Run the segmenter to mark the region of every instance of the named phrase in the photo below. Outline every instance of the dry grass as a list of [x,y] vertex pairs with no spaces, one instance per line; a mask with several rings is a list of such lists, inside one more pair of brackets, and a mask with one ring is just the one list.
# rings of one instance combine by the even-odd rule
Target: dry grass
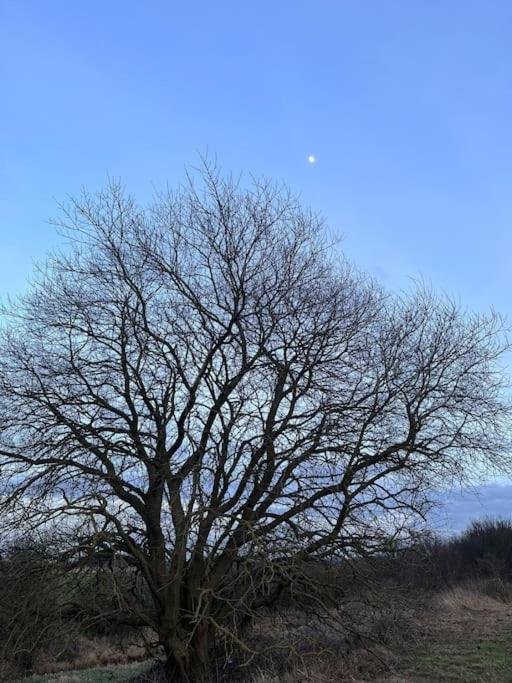
[[[268,615],[254,626],[251,636],[252,645],[265,653],[254,658],[246,668],[237,670],[235,661],[229,669],[221,668],[212,680],[245,683],[353,683],[365,681],[385,681],[389,683],[411,683],[423,681],[465,681],[475,683],[512,680],[512,604],[504,601],[502,587],[497,587],[487,580],[465,584],[424,598],[417,606],[418,616],[414,615],[415,605],[392,592],[363,599],[345,610],[331,613],[330,622],[320,622],[299,612]],[[81,683],[85,681],[122,680],[119,676],[127,663],[141,660],[147,655],[139,643],[122,648],[107,639],[82,639],[77,648],[74,659],[56,664],[38,659],[39,678],[32,678],[33,682]],[[357,622],[361,633],[357,634],[350,627]],[[108,665],[109,669],[91,668]]]
[[469,616],[468,612],[492,613],[503,610],[503,604],[490,596],[469,586],[460,586],[445,591],[436,596],[435,603],[435,607],[443,614],[449,614],[452,616],[456,614]]
[[265,654],[255,658],[251,664],[252,676],[243,680],[249,683],[329,683],[336,681],[352,681],[375,680],[393,670],[397,662],[393,649],[403,646],[413,638],[418,626],[413,607],[397,594],[380,596],[380,605],[374,600],[365,599],[342,610],[331,613],[329,621],[319,621],[300,613],[271,614],[254,626],[251,638],[252,645]]
[[144,660],[148,655],[142,642],[121,645],[117,642],[113,642],[107,638],[100,638],[92,639],[81,637],[76,643],[74,651],[70,657],[57,662],[40,653],[35,662],[33,670],[35,674],[48,674],[63,671],[88,669],[101,666],[121,665]]
[[[62,674],[59,678],[60,683],[73,683],[67,680],[66,672],[88,670],[99,667],[126,665],[147,660],[148,654],[142,638],[137,642],[123,644],[117,639],[79,637],[71,650],[58,659],[46,652],[36,652],[32,671],[35,676],[49,676],[53,674]],[[21,677],[22,673],[18,668],[11,663],[5,662],[0,662],[0,680],[13,680]]]
[[489,582],[478,581],[465,584],[443,592],[433,598],[431,611],[424,616],[423,623],[424,634],[420,643],[409,651],[403,653],[397,671],[406,681],[465,681],[469,683],[512,681],[512,605],[489,594]]
[[[463,585],[424,597],[428,607],[421,605],[423,609],[416,619],[411,618],[410,606],[401,601],[393,609],[390,603],[379,615],[373,614],[373,632],[386,644],[359,647],[354,643],[348,648],[341,640],[336,652],[332,646],[317,657],[297,657],[280,666],[275,661],[266,667],[262,667],[247,681],[251,683],[322,683],[377,681],[389,683],[417,683],[431,681],[479,683],[512,681],[512,603],[505,601],[511,587],[487,580],[467,582]],[[275,637],[285,626],[284,622],[267,631]],[[365,615],[361,606],[360,618],[363,625],[371,615],[371,610]],[[290,631],[285,631],[286,637],[290,638]]]

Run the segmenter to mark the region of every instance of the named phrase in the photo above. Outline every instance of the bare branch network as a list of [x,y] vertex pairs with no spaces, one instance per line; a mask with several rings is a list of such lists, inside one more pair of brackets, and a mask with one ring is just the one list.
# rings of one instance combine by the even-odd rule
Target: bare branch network
[[70,241],[66,252],[51,256],[28,294],[7,309],[0,350],[0,414],[1,504],[3,520],[31,528],[67,519],[83,548],[107,547],[143,575],[155,606],[141,616],[156,631],[167,655],[169,675],[194,682],[206,676],[211,645],[215,637],[243,646],[243,619],[270,603],[297,579],[306,560],[322,561],[377,549],[426,508],[429,488],[478,467],[500,462],[509,407],[503,397],[503,374],[499,362],[506,343],[498,316],[469,316],[422,288],[411,296],[391,297],[333,253],[323,236],[321,222],[285,191],[258,181],[247,191],[206,166],[198,187],[192,182],[179,192],[159,194],[151,208],[143,209],[114,182],[102,193],[69,201],[60,224]]

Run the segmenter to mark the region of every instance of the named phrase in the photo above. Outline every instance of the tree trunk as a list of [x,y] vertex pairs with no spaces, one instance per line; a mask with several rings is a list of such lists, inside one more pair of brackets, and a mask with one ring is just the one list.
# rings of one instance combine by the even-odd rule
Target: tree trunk
[[166,657],[165,670],[167,680],[176,683],[206,683],[211,680],[211,668],[208,627],[204,624],[199,624],[189,644],[177,638],[171,638],[166,641],[164,648]]

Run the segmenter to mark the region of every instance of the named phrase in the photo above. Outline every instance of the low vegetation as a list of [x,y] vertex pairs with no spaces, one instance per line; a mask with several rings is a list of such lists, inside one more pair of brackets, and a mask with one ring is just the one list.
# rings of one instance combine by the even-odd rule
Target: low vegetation
[[[310,580],[323,582],[332,596],[330,619],[316,618],[314,605],[300,605],[300,597],[283,594],[279,602],[248,626],[243,646],[227,648],[219,641],[215,667],[211,672],[211,682],[270,683],[327,683],[333,681],[419,681],[423,680],[470,681],[504,681],[511,677],[512,633],[512,523],[501,520],[476,522],[464,533],[452,539],[423,538],[415,545],[343,566],[327,567],[315,566],[310,569]],[[133,581],[119,578],[130,570],[106,564],[66,568],[52,560],[50,538],[45,546],[26,539],[23,546],[19,543],[3,549],[0,567],[1,680],[68,683],[115,681],[166,681],[157,639],[122,608],[126,596],[117,592],[133,590]],[[101,620],[95,617],[101,600]],[[106,604],[112,607],[107,618]]]

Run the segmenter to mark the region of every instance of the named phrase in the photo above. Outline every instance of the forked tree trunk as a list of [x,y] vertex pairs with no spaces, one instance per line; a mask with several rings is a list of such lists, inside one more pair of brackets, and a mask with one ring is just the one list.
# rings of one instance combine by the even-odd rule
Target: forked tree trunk
[[165,641],[164,648],[166,658],[165,669],[167,680],[174,683],[206,683],[211,680],[211,673],[212,665],[210,651],[209,633],[206,625],[198,625],[189,643],[172,637]]

